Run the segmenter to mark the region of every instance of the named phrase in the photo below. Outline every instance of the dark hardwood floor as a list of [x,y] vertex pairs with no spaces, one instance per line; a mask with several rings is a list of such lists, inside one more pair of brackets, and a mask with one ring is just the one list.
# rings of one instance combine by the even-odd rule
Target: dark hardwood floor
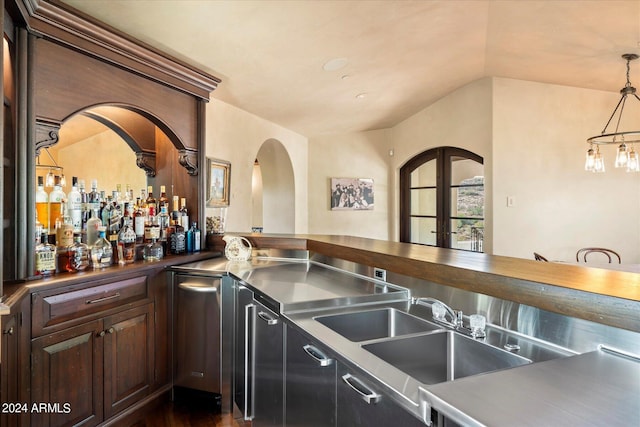
[[241,419],[234,419],[231,414],[221,414],[217,411],[214,411],[201,405],[182,402],[167,402],[147,414],[144,419],[136,423],[132,427],[234,427],[251,427],[251,422],[245,422]]

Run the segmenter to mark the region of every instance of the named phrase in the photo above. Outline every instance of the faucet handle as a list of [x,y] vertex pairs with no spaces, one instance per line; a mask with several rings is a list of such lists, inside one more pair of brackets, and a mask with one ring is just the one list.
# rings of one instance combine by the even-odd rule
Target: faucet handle
[[438,302],[434,302],[431,306],[432,314],[433,318],[437,320],[443,321],[447,319],[445,319],[446,314],[446,310],[445,306]]
[[474,314],[469,316],[470,322],[471,336],[475,338],[484,338],[486,335],[485,331],[486,323],[486,318],[482,315],[478,314]]

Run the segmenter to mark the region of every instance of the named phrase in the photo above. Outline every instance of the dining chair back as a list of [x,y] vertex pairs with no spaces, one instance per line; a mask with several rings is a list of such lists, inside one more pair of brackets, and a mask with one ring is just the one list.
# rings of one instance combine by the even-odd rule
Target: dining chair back
[[615,251],[610,249],[605,248],[593,247],[588,247],[586,248],[582,248],[577,251],[576,256],[576,261],[578,262],[582,261],[587,262],[587,257],[589,254],[598,253],[604,254],[607,258],[609,263],[612,263],[613,259],[617,258],[619,265],[621,262],[621,258],[619,254]]
[[548,262],[547,258],[546,258],[538,253],[534,252],[534,257],[536,261]]

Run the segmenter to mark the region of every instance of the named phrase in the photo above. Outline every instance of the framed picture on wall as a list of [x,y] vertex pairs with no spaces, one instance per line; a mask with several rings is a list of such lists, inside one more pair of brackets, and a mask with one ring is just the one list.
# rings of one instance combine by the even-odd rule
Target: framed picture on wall
[[222,160],[207,158],[207,199],[206,203],[207,207],[212,207],[229,206],[230,196],[230,162]]
[[373,210],[374,206],[374,187],[372,178],[331,178],[330,197],[331,210]]

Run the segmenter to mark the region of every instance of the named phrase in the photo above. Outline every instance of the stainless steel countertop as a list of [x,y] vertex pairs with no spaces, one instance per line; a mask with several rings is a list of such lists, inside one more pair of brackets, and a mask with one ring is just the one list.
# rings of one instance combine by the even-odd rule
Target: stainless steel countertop
[[492,373],[464,378],[453,382],[430,386],[424,394],[425,398],[432,401],[435,407],[450,406],[454,408],[450,415],[457,415],[457,421],[465,425],[508,426],[549,426],[553,425],[572,426],[623,426],[640,425],[640,361],[600,350],[566,358],[553,360]]
[[[383,282],[359,276],[306,260],[254,259],[244,263],[232,262],[220,258],[174,267],[173,271],[188,272],[200,274],[232,274],[254,290],[267,296],[279,303],[284,316],[349,363],[366,371],[380,382],[381,387],[401,405],[418,416],[423,417],[430,413],[427,407],[433,407],[445,416],[468,426],[559,425],[629,425],[640,421],[640,361],[600,351],[552,359],[549,350],[530,349],[526,356],[538,363],[468,377],[433,385],[425,385],[362,348],[363,343],[354,343],[314,319],[318,316],[372,309],[378,307],[391,307],[425,317],[424,313],[415,313],[404,292],[387,292]],[[495,345],[502,346],[505,334],[499,334]]]

